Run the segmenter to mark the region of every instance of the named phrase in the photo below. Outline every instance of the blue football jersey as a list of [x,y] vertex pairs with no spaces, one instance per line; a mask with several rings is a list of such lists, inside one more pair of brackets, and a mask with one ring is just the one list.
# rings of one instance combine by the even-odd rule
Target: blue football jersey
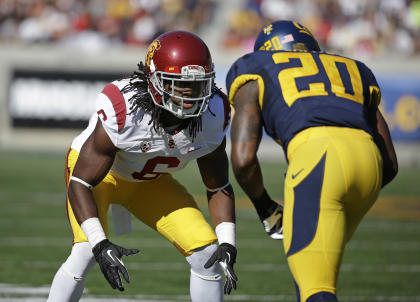
[[229,99],[232,104],[235,94],[239,88],[249,80],[257,80],[259,87],[259,100],[265,132],[282,145],[285,151],[290,140],[300,131],[309,127],[328,126],[348,127],[362,129],[369,133],[373,132],[368,122],[368,107],[378,105],[380,101],[380,90],[376,80],[370,69],[362,62],[334,54],[302,51],[257,51],[245,55],[237,60],[231,67],[227,75],[226,82]]

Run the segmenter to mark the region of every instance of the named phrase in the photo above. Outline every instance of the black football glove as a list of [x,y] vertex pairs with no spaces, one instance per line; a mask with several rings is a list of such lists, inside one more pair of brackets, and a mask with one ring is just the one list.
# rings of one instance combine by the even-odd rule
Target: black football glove
[[234,246],[228,243],[221,243],[217,249],[205,264],[204,268],[208,269],[210,267],[215,264],[216,261],[220,263],[226,277],[226,281],[224,287],[224,293],[229,295],[233,287],[236,291],[236,283],[238,279],[235,273],[234,274],[233,266],[236,261],[237,250]]
[[123,255],[126,256],[136,254],[140,251],[136,249],[126,249],[112,243],[107,239],[105,239],[100,242],[94,246],[92,250],[96,260],[98,263],[103,274],[113,289],[117,288],[121,291],[125,290],[124,289],[119,273],[120,272],[126,281],[129,283],[130,281],[128,272],[124,264],[121,259]]

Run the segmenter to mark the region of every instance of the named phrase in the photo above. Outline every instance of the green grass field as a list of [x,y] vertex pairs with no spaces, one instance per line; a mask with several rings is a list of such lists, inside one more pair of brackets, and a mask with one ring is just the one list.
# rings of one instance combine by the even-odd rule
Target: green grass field
[[[9,152],[2,151],[0,158],[0,301],[16,301],[20,297],[26,301],[45,300],[47,289],[56,271],[70,252],[72,236],[67,221],[64,204],[65,197],[64,184],[64,154]],[[338,293],[342,301],[404,301],[409,302],[420,301],[420,189],[419,182],[420,170],[416,168],[407,168],[401,170],[395,181],[383,190],[377,203],[362,223],[346,250],[339,279]],[[106,295],[106,296],[132,298],[138,301],[188,301],[189,267],[181,254],[161,236],[133,219],[133,234],[117,237],[111,235],[112,240],[128,248],[139,248],[142,254],[124,259],[130,273],[132,282],[123,293],[118,293],[110,288],[97,267],[91,273],[87,281],[87,297]],[[238,255],[236,269],[239,279],[238,290],[225,300],[231,301],[295,301],[295,290],[284,256],[282,242],[269,239],[264,233],[255,213],[231,176],[237,198],[237,235]],[[207,214],[204,190],[195,163],[191,163],[187,169],[175,175],[196,196],[203,211]],[[286,168],[282,163],[264,162],[263,166],[266,185],[269,191],[277,200],[281,199],[283,176]],[[38,291],[10,291],[10,284],[45,289]]]

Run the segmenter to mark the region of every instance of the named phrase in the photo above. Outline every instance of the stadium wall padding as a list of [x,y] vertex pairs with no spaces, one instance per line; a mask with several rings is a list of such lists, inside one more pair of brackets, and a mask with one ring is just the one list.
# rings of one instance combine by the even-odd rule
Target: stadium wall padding
[[[82,52],[57,46],[38,46],[4,45],[0,44],[0,108],[0,148],[37,149],[65,149],[74,137],[86,124],[93,107],[96,95],[106,82],[132,72],[136,67],[138,62],[143,59],[145,52],[144,48],[122,48],[108,49],[97,52]],[[381,60],[365,62],[375,74],[382,91],[381,109],[389,125],[394,140],[398,142],[420,144],[420,57],[407,60],[397,59],[391,60]],[[228,68],[240,55],[214,50],[210,46],[216,71],[216,84],[224,90],[224,81]]]

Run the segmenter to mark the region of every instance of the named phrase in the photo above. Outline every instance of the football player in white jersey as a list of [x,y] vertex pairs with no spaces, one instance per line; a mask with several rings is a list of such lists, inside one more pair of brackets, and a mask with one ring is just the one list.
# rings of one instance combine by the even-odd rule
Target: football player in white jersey
[[[228,158],[225,151],[225,135],[230,119],[230,107],[225,95],[215,87],[213,65],[210,53],[205,43],[196,35],[181,31],[174,31],[162,35],[152,42],[147,52],[144,65],[141,61],[133,75],[106,85],[96,100],[96,111],[91,118],[88,126],[73,142],[67,156],[66,166],[67,194],[67,213],[74,236],[71,254],[58,270],[52,283],[48,301],[78,301],[82,295],[86,276],[96,262],[113,289],[125,290],[120,275],[129,283],[128,271],[120,258],[138,253],[137,249],[126,249],[110,241],[108,237],[107,212],[110,204],[116,204],[116,230],[127,228],[127,210],[140,220],[167,238],[186,258],[191,267],[190,284],[191,301],[223,301],[223,293],[229,294],[236,286],[237,278],[233,269],[236,257],[234,194],[228,178]],[[207,189],[209,211],[215,230],[206,221],[193,198],[182,185],[172,177],[171,173],[185,167],[188,162],[196,158],[203,182]],[[226,280],[223,287],[223,272]]]

